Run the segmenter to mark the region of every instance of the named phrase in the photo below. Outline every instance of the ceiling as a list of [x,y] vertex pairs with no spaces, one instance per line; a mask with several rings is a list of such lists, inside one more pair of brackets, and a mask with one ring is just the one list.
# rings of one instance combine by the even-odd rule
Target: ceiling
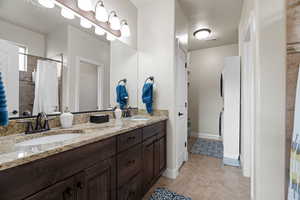
[[[184,12],[189,20],[189,49],[192,50],[207,48],[230,44],[237,43],[238,41],[238,27],[241,13],[242,5],[242,0],[179,0]],[[203,41],[196,40],[192,33],[200,28],[210,28],[212,31],[211,39],[215,38],[217,40]]]

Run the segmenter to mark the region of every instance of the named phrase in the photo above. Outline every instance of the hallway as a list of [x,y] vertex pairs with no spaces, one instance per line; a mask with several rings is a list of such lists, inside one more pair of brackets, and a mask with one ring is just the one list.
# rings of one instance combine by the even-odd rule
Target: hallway
[[222,160],[210,157],[200,155],[190,154],[189,161],[181,168],[180,173],[177,179],[175,180],[168,179],[164,177],[160,178],[159,180],[143,199],[145,200],[149,199],[149,198],[155,189],[161,187],[166,188],[173,192],[192,198],[194,200],[250,200],[250,179],[243,177],[241,169],[231,167],[223,166],[222,164]]

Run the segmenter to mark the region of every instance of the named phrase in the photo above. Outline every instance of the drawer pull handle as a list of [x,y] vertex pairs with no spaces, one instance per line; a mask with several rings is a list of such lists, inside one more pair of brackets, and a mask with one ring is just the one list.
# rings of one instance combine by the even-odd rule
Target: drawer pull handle
[[84,188],[84,186],[82,182],[78,182],[77,184],[77,188],[82,189]]
[[129,136],[127,140],[129,140],[127,141],[134,140],[137,138],[135,136],[131,136],[130,137]]
[[135,164],[135,160],[131,160],[127,162],[127,166],[131,166],[131,165]]

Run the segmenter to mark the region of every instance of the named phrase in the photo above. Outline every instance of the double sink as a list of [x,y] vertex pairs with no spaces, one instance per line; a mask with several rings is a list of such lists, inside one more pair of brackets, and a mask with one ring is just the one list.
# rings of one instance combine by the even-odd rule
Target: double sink
[[[81,136],[83,134],[81,133],[77,133],[67,132],[69,133],[64,133],[52,135],[43,135],[39,137],[31,139],[26,140],[15,144],[15,147],[18,149],[28,148],[40,145],[49,145],[66,141],[75,139]],[[134,122],[141,121],[145,121],[149,120],[149,118],[144,116],[134,116],[126,119]]]

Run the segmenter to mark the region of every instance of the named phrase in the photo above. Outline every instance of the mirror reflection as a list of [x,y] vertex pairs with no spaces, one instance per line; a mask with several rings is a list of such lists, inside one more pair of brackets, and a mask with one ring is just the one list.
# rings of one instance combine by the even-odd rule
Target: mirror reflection
[[[21,1],[17,0],[1,0],[0,5],[0,69],[5,85],[10,117],[22,117],[36,115],[40,112],[45,112],[49,114],[58,114],[67,109],[73,112],[80,112],[110,109],[118,105],[117,98],[117,88],[119,84],[125,86],[127,94],[125,107],[137,107],[137,98],[138,54],[136,50],[114,38],[110,42],[106,37],[95,34],[94,27],[88,29],[81,26],[78,18],[70,20],[62,17],[59,8],[47,9],[38,4],[36,0]],[[125,82],[118,82],[124,79],[128,80]]]

